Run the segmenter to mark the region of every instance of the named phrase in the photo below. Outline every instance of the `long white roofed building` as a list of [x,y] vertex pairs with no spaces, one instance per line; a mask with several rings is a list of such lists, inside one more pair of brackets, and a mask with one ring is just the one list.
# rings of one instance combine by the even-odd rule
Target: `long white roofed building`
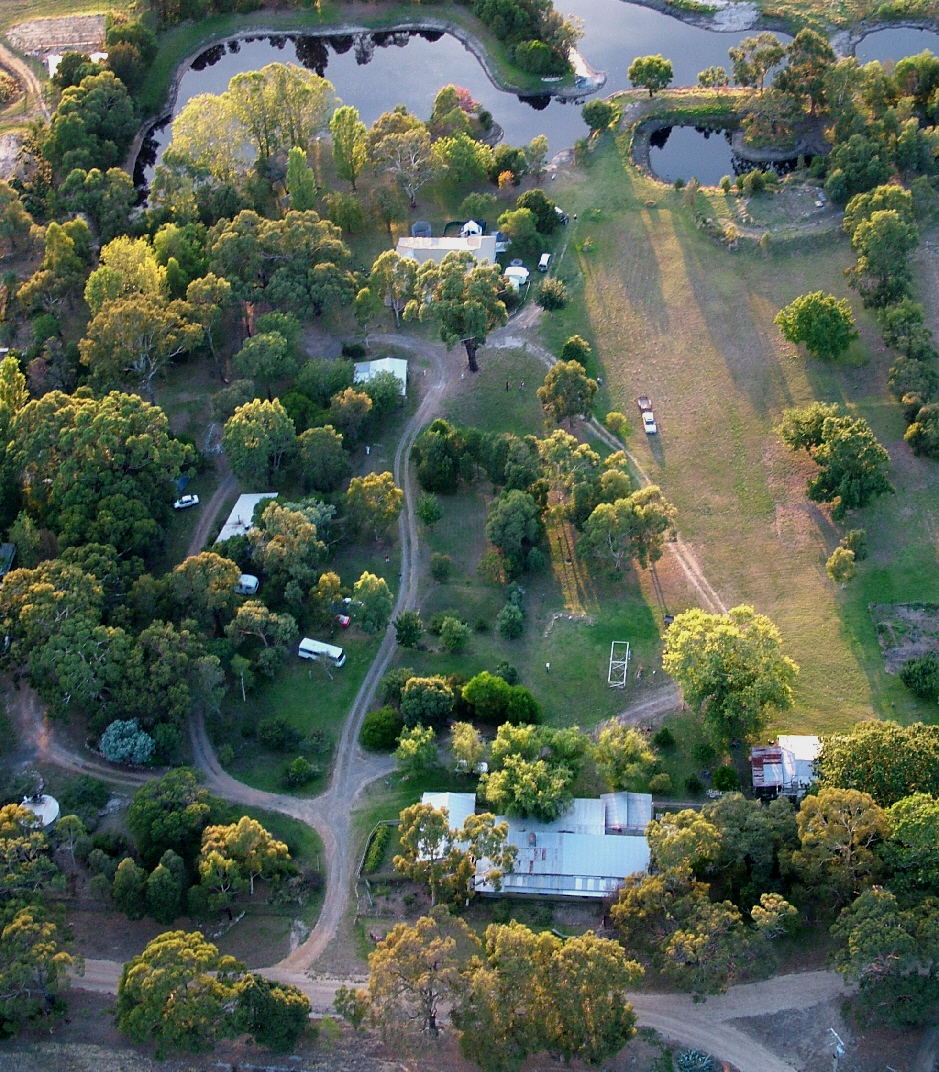
[[[652,799],[650,794],[615,793],[592,799],[578,797],[564,816],[548,824],[535,819],[497,818],[509,824],[507,843],[516,847],[517,855],[513,872],[503,876],[501,893],[599,899],[615,894],[628,874],[646,870],[649,863],[649,850],[644,831],[652,816]],[[475,793],[424,793],[422,803],[448,810],[450,828],[459,828],[476,807]],[[476,892],[492,894],[497,891],[484,879],[489,867],[488,861],[478,861],[474,885]]]

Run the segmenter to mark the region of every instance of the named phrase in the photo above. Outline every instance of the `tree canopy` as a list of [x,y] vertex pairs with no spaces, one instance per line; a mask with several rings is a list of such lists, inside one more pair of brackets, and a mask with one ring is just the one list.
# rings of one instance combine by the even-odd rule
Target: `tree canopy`
[[735,739],[752,737],[763,727],[769,708],[783,709],[792,705],[792,684],[799,669],[793,661],[782,653],[779,632],[770,620],[747,606],[739,606],[721,616],[696,609],[677,615],[668,632],[663,667],[679,684],[688,703],[701,712],[709,732],[724,746]]

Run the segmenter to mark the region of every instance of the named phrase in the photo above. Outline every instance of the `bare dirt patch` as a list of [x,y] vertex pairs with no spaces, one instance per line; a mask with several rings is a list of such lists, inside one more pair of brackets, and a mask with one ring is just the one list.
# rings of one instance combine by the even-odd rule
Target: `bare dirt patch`
[[886,672],[895,674],[904,662],[931,652],[939,653],[939,605],[923,603],[888,605],[871,605],[869,609],[883,656]]
[[103,45],[105,33],[105,16],[101,14],[90,14],[28,20],[9,29],[6,35],[8,39],[19,51],[33,55],[38,55],[73,50],[86,52],[98,50]]

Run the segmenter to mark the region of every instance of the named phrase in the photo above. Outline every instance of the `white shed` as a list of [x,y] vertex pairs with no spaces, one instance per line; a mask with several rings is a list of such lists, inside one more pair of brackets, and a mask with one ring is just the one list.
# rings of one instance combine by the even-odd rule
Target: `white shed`
[[354,383],[367,383],[381,372],[390,372],[398,379],[400,386],[400,394],[406,397],[408,369],[408,360],[390,357],[384,357],[373,361],[359,362],[354,365]]

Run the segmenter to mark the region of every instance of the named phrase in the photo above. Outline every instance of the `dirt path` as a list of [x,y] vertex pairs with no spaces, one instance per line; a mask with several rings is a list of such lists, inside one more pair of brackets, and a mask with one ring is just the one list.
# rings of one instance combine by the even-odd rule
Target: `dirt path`
[[16,55],[4,44],[0,43],[0,63],[15,73],[22,81],[28,94],[33,98],[34,108],[48,121],[51,114],[45,100],[42,83],[30,66]]
[[217,462],[218,471],[222,479],[220,484],[206,505],[199,522],[192,535],[187,552],[188,557],[198,555],[206,544],[213,527],[225,501],[234,491],[237,483],[236,478],[231,472],[224,455],[219,455]]
[[[725,613],[727,609],[720,597],[707,580],[694,553],[679,535],[667,545],[667,550],[676,561],[693,589],[697,592],[703,606],[712,613]],[[506,327],[494,333],[490,338],[488,345],[497,348],[514,348],[523,349],[535,356],[548,367],[556,363],[557,358],[541,346],[516,333],[521,329],[528,329],[536,323],[541,313],[540,309],[532,303]],[[616,437],[595,418],[585,422],[592,433],[615,451],[624,451],[645,486],[653,481],[636,456]]]
[[[794,1066],[774,1054],[733,1021],[741,1019],[776,1014],[792,1009],[805,1010],[844,996],[848,993],[840,976],[826,971],[775,977],[765,982],[734,987],[725,994],[697,1004],[688,994],[632,993],[626,996],[636,1010],[639,1025],[653,1028],[667,1038],[686,1046],[704,1050],[732,1063],[741,1072],[794,1072]],[[315,1014],[331,1013],[334,994],[340,985],[359,986],[365,981],[361,978],[340,979],[327,976],[312,977],[288,968],[285,962],[261,972],[270,978],[297,986],[309,996]],[[84,977],[73,981],[75,988],[110,994],[116,992],[122,965],[112,961],[86,960]],[[914,1072],[932,1072],[932,1066],[917,1066]]]

